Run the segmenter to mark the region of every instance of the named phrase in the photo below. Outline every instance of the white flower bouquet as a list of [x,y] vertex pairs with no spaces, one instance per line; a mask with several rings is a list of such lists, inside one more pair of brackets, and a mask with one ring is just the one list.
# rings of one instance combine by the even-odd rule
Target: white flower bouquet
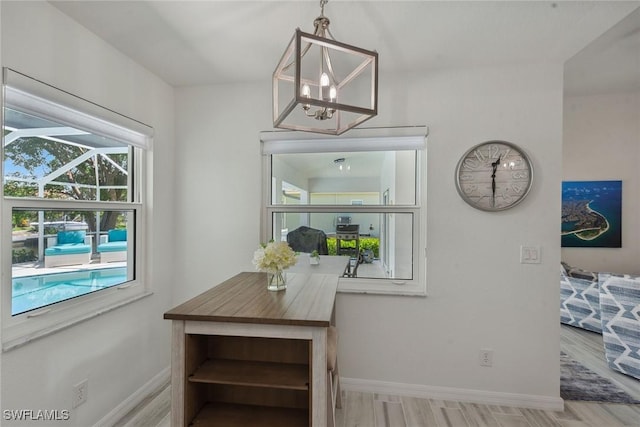
[[269,272],[267,273],[275,274],[296,264],[296,255],[287,242],[282,241],[280,242],[271,241],[267,244],[262,246],[255,251],[253,259],[253,263],[259,271]]

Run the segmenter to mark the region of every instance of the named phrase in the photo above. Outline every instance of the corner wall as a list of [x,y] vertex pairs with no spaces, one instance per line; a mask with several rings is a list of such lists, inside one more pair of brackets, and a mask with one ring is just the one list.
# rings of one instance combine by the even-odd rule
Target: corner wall
[[[72,418],[63,425],[82,427],[94,425],[144,385],[164,372],[170,364],[170,324],[161,317],[171,305],[171,287],[173,283],[172,260],[175,225],[172,200],[174,171],[173,159],[174,133],[173,89],[46,2],[0,2],[2,51],[1,64],[150,125],[155,129],[154,147],[149,166],[153,181],[150,187],[149,221],[145,225],[149,238],[146,270],[154,295],[6,352],[2,355],[1,376],[2,409],[70,410]],[[88,401],[75,409],[71,408],[72,386],[88,378]],[[42,421],[9,421],[3,419],[2,426],[42,425]]]
[[640,275],[640,219],[637,213],[640,208],[640,170],[638,166],[640,159],[640,91],[626,93],[615,93],[569,97],[565,99],[564,114],[563,179],[569,181],[622,180],[622,248],[562,248],[562,260],[573,266],[589,270]]
[[[386,89],[379,117],[394,120],[390,124],[426,124],[431,128],[427,145],[427,299],[377,296],[339,295],[337,320],[341,330],[341,366],[344,377],[370,380],[373,387],[396,383],[458,389],[552,397],[559,396],[559,328],[557,304],[559,292],[556,266],[559,260],[558,241],[562,130],[562,65],[528,65],[530,66],[444,70],[428,73],[383,79],[379,85]],[[482,212],[467,206],[456,193],[453,174],[458,160],[467,149],[481,141],[503,139],[520,145],[533,160],[535,173],[533,188],[525,200],[513,209],[496,213]],[[542,264],[528,265],[519,263],[520,245],[541,245]],[[495,359],[493,368],[479,367],[478,354],[480,348],[493,348]]]

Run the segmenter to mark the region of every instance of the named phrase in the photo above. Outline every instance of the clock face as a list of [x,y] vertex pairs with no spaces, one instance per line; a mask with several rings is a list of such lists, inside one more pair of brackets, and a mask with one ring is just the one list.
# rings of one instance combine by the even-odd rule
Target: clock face
[[497,211],[507,209],[516,205],[527,195],[531,187],[533,175],[531,162],[524,152],[514,144],[503,141],[488,141],[473,147],[463,155],[458,164],[456,171],[456,183],[459,194],[467,203],[476,208],[487,211]]

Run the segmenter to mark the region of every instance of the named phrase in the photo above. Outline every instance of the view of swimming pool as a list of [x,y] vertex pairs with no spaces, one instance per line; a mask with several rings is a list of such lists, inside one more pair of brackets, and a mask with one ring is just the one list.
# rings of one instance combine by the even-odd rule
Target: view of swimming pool
[[12,316],[72,298],[127,282],[127,267],[110,268],[57,273],[19,277],[14,278],[12,282]]

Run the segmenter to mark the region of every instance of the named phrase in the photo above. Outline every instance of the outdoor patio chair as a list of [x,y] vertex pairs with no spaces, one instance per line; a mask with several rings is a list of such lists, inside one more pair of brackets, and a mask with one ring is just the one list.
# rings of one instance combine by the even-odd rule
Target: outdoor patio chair
[[66,265],[85,264],[89,263],[91,259],[92,247],[92,236],[87,236],[85,230],[76,230],[72,231],[59,231],[56,237],[49,237],[47,240],[47,247],[44,252],[45,258],[45,267],[48,268]]
[[100,255],[100,262],[104,263],[122,261],[126,261],[127,257],[127,229],[112,229],[107,231],[107,235],[100,236],[100,243],[97,248],[97,251]]

